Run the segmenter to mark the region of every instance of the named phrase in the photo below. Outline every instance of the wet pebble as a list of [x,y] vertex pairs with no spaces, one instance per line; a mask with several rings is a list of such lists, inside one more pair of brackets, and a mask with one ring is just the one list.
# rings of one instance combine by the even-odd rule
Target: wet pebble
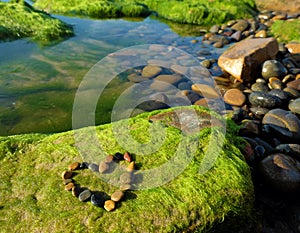
[[192,90],[197,93],[201,95],[206,98],[212,98],[210,99],[220,98],[220,96],[216,90],[212,87],[208,85],[204,84],[193,84],[192,86]]
[[81,188],[77,185],[75,185],[72,189],[72,195],[75,197],[79,197],[79,196],[81,192]]
[[269,89],[265,83],[257,82],[251,85],[251,90],[255,92],[268,92],[269,90]]
[[223,95],[224,101],[225,103],[236,106],[243,106],[246,100],[246,96],[243,93],[243,92],[238,89],[234,88],[225,92],[224,97]]
[[300,91],[300,79],[296,79],[298,80],[294,80],[287,83],[287,86],[295,89],[299,91]]
[[289,110],[293,111],[292,112],[300,115],[300,98],[298,98],[290,102],[288,106]]
[[276,146],[275,150],[280,153],[282,153],[290,156],[295,158],[296,159],[300,162],[300,144],[281,144],[277,146]]
[[145,78],[151,78],[156,76],[161,73],[162,69],[162,68],[158,66],[148,65],[144,67],[142,71],[142,77]]
[[265,108],[273,108],[275,107],[277,103],[277,99],[273,96],[270,95],[266,93],[260,92],[254,92],[249,95],[249,99],[250,103],[254,106],[259,106]]
[[85,202],[85,201],[89,200],[92,194],[90,190],[86,189],[87,190],[82,191],[79,195],[78,197],[81,202]]
[[276,153],[269,156],[262,160],[259,166],[259,170],[262,177],[265,181],[267,185],[272,187],[279,191],[284,192],[295,192],[299,191],[300,187],[300,163],[296,160],[284,154]]
[[295,140],[300,139],[300,121],[297,117],[297,116],[290,112],[282,109],[276,108],[278,109],[273,109],[268,112],[264,117],[262,120],[263,125],[264,124],[268,124],[276,126],[285,129],[289,130],[292,133]]
[[267,80],[272,77],[279,77],[283,78],[287,73],[287,70],[279,61],[275,60],[268,60],[263,63],[262,72],[262,76]]

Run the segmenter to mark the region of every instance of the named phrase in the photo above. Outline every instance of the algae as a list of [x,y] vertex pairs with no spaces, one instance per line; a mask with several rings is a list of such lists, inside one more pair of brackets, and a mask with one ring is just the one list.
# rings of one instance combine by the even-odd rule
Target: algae
[[36,10],[31,6],[23,1],[12,1],[10,2],[0,2],[0,40],[9,40],[21,38],[26,37],[30,37],[34,40],[46,43],[56,40],[61,40],[65,38],[73,35],[73,30],[71,26],[66,24],[59,20],[54,18],[48,14],[44,12]]
[[50,0],[37,0],[35,4],[37,8],[52,12],[70,15],[80,15],[99,18],[111,18],[129,16],[147,16],[152,12],[165,19],[180,23],[184,23],[204,25],[220,24],[230,19],[237,18],[249,18],[254,16],[257,11],[254,0],[235,0],[227,1],[217,0],[213,1],[207,0],[203,1],[189,0],[180,1],[146,0],[140,0],[136,1],[130,0],[123,1],[103,0],[100,1],[96,0],[83,1],[73,0],[58,0],[54,1]]
[[287,21],[283,20],[278,20],[273,23],[271,27],[271,32],[273,36],[281,42],[300,42],[300,33],[299,35],[300,28],[300,22],[299,18],[294,20]]
[[[159,187],[143,190],[137,190],[126,193],[125,200],[120,203],[115,211],[108,212],[89,203],[82,203],[65,190],[60,175],[70,163],[77,161],[81,162],[82,158],[75,143],[74,135],[81,131],[85,140],[92,142],[92,137],[87,133],[96,129],[97,138],[106,154],[119,152],[123,153],[128,149],[120,145],[114,134],[112,123],[99,126],[50,135],[35,134],[19,135],[0,138],[1,165],[0,172],[0,215],[1,231],[6,232],[205,232],[224,221],[229,222],[228,227],[235,232],[246,223],[251,217],[254,198],[250,170],[239,150],[235,145],[236,137],[229,128],[225,137],[219,128],[206,128],[199,133],[188,136],[189,143],[197,143],[198,147],[194,156],[183,172],[173,180]],[[152,168],[160,165],[171,159],[178,148],[178,144],[183,137],[179,129],[172,127],[165,127],[165,133],[166,137],[161,146],[156,152],[145,156],[131,152],[138,167],[138,172],[148,168]],[[133,138],[142,143],[153,141],[149,134],[149,129],[153,126],[149,119],[153,114],[173,111],[169,109],[142,114],[128,120],[128,127]],[[208,141],[213,134],[224,138],[225,143],[213,167],[203,175],[198,172],[206,150]],[[84,187],[110,194],[117,189],[88,170],[78,171],[75,180]],[[99,162],[101,156],[91,152],[97,153],[97,145],[90,144],[91,150],[85,159],[90,156]],[[185,107],[198,111],[209,111],[199,107]],[[220,233],[227,230],[221,225]],[[125,121],[121,120],[117,123],[121,126]],[[177,162],[182,162],[185,158],[180,158]],[[118,135],[122,134],[122,126],[120,130]],[[160,130],[155,132],[160,135]],[[220,143],[216,139],[215,144]]]

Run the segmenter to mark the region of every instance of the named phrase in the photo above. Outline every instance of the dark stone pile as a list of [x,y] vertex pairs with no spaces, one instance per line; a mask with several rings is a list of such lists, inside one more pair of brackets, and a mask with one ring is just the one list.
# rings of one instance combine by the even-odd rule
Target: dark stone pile
[[[63,172],[62,175],[63,182],[65,186],[65,191],[71,191],[73,196],[78,198],[80,202],[85,202],[89,201],[95,206],[104,208],[107,211],[112,211],[116,209],[119,202],[123,200],[125,196],[125,192],[130,190],[133,177],[133,172],[135,168],[135,163],[129,153],[125,152],[124,154],[118,153],[114,155],[108,155],[103,162],[102,160],[98,165],[94,163],[82,162],[83,163],[75,162],[68,166],[68,170]],[[120,162],[118,161],[124,160],[129,163],[126,170],[120,177],[120,188],[109,196],[109,195],[102,191],[92,191],[87,188],[83,188],[77,183],[72,179],[74,175],[74,171],[88,169],[94,172],[107,173],[111,170],[115,163]]]

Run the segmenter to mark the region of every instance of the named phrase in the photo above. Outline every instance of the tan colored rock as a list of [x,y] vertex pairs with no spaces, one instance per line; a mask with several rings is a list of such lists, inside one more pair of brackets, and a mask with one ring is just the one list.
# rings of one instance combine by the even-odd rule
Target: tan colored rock
[[246,81],[246,82],[250,81],[258,76],[261,70],[261,64],[265,61],[270,59],[274,59],[278,51],[278,44],[275,38],[252,38],[251,39],[247,39],[237,43],[227,50],[220,56],[218,60],[218,64],[224,71],[228,73],[241,82]]
[[197,93],[206,98],[210,98],[214,99],[216,98],[220,98],[220,96],[216,90],[212,87],[208,85],[204,84],[193,84],[192,87],[191,87],[193,91]]
[[174,84],[178,83],[181,79],[181,76],[177,75],[165,74],[164,75],[160,75],[155,78],[156,82],[158,79],[158,81],[165,82],[170,84]]
[[162,70],[162,68],[158,66],[150,65],[148,65],[144,67],[142,71],[142,77],[147,78],[151,78],[157,76]]
[[286,47],[290,53],[295,54],[300,54],[300,43],[290,43],[286,45]]
[[80,164],[79,162],[75,162],[73,163],[68,166],[68,170],[71,171],[77,170],[79,168]]
[[238,89],[233,88],[233,89],[228,90],[224,95],[224,102],[231,105],[238,106],[243,106],[246,100],[246,96],[243,93],[243,92]]
[[104,207],[106,211],[113,211],[115,208],[115,202],[111,200],[107,200],[106,202],[105,200]]

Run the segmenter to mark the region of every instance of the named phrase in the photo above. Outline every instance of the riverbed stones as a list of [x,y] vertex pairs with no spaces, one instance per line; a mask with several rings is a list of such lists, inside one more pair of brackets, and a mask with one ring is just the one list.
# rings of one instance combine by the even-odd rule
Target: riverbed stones
[[261,75],[267,80],[272,77],[275,77],[282,78],[287,74],[287,70],[283,65],[282,63],[276,60],[268,60],[264,62],[262,67],[262,71]]
[[275,150],[280,153],[282,153],[290,156],[296,159],[300,162],[300,144],[281,144],[277,146],[276,146]]
[[197,93],[206,98],[210,98],[214,99],[216,98],[220,98],[220,97],[219,93],[215,90],[216,89],[210,86],[209,85],[196,83],[197,84],[193,84],[191,88],[192,88],[193,91]]
[[79,197],[79,196],[81,192],[81,188],[77,185],[75,185],[72,189],[72,195],[75,197]]
[[94,194],[92,194],[91,197],[91,203],[95,206],[100,207],[104,207],[105,199],[104,194],[98,193]]
[[174,85],[176,84],[182,79],[181,76],[177,75],[169,74],[164,74],[157,76],[155,79],[155,81],[159,81],[168,83]]
[[300,98],[298,98],[294,100],[289,103],[288,107],[292,112],[300,115]]
[[276,126],[285,129],[289,130],[293,135],[294,139],[296,140],[300,139],[300,121],[297,117],[297,116],[290,112],[282,109],[276,108],[278,109],[273,109],[271,110],[267,113],[266,114],[262,120],[263,125],[264,124],[268,124]]
[[116,206],[115,202],[112,200],[108,200],[106,201],[105,201],[104,205],[104,209],[109,212],[114,210]]
[[246,100],[246,96],[243,93],[243,92],[238,89],[234,88],[225,92],[224,96],[223,96],[225,103],[236,106],[243,106]]
[[218,64],[224,71],[228,73],[241,82],[245,81],[247,82],[252,80],[259,76],[260,67],[263,62],[271,58],[274,58],[278,51],[278,44],[275,38],[254,38],[252,39],[247,39],[237,43],[227,50],[220,56],[218,60]]
[[235,24],[231,26],[231,30],[232,29],[236,31],[240,31],[242,32],[244,31],[248,28],[249,24],[247,20],[239,19],[241,20],[237,20]]
[[260,162],[259,167],[260,173],[262,177],[265,181],[267,185],[281,192],[289,192],[291,193],[300,191],[300,163],[296,160],[286,155],[279,153],[275,153],[277,154],[272,154],[267,157]]
[[276,97],[273,96],[268,94],[269,93],[259,92],[252,92],[249,96],[249,101],[252,105],[253,106],[259,106],[264,108],[268,108],[270,109],[275,107],[277,103],[277,101]]
[[116,191],[111,195],[111,200],[115,202],[117,202],[121,201],[124,196],[124,192],[120,190]]
[[142,71],[142,77],[145,78],[151,78],[157,76],[162,70],[162,68],[158,66],[150,65],[148,65],[144,67]]
[[287,86],[293,88],[298,91],[300,91],[300,79],[296,79],[298,80],[294,80],[287,83]]
[[83,191],[79,194],[79,197],[78,197],[81,202],[85,202],[85,201],[89,200],[92,194],[90,190],[87,189]]

